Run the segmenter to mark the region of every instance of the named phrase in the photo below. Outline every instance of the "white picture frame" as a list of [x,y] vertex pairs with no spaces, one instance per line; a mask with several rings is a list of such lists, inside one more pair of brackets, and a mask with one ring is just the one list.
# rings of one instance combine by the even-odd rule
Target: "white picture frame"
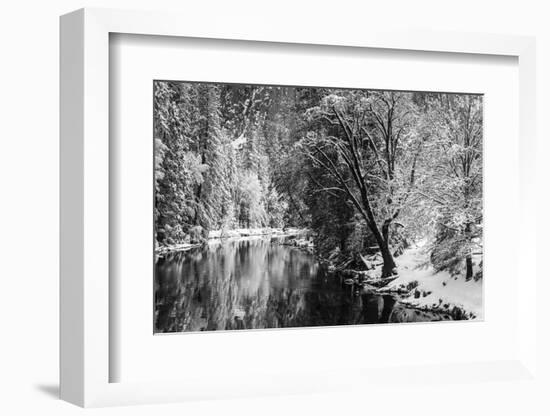
[[246,29],[245,33],[235,33],[235,22],[221,19],[206,25],[199,20],[187,19],[172,13],[158,13],[101,9],[82,9],[61,17],[61,231],[61,253],[60,358],[61,398],[82,407],[178,401],[202,398],[252,396],[264,394],[317,392],[342,388],[342,379],[353,379],[355,384],[364,385],[385,379],[411,374],[412,369],[394,368],[371,369],[368,377],[361,373],[353,374],[344,368],[333,372],[326,382],[319,383],[315,374],[279,374],[248,382],[226,383],[232,378],[222,375],[218,381],[196,379],[137,383],[110,383],[109,370],[110,362],[115,359],[109,347],[109,310],[112,300],[109,296],[109,229],[109,35],[113,33],[314,45],[330,45],[338,47],[373,48],[467,54],[502,55],[518,58],[519,65],[519,129],[520,201],[520,219],[518,253],[524,284],[518,288],[518,353],[508,360],[474,362],[466,364],[442,363],[440,368],[420,365],[413,370],[417,381],[427,380],[443,369],[452,372],[453,377],[467,380],[504,378],[521,380],[536,375],[536,321],[530,318],[536,314],[535,292],[537,272],[530,250],[535,241],[536,219],[528,208],[535,202],[534,178],[535,174],[535,39],[528,37],[460,33],[406,32],[390,28],[385,31],[351,27],[346,31],[331,33],[313,25],[307,32],[291,27],[282,32],[278,26],[266,23]]

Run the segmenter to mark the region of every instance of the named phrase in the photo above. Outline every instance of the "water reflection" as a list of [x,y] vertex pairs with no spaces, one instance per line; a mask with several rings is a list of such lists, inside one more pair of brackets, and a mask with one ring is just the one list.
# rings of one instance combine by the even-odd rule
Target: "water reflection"
[[317,262],[313,255],[292,247],[271,243],[269,239],[253,238],[243,241],[225,241],[211,244],[206,248],[171,254],[159,259],[156,265],[155,288],[155,332],[170,332],[315,326],[418,321],[447,319],[447,317],[408,309],[394,300],[393,296],[380,296],[364,293],[354,293],[354,288],[342,284],[341,280]]

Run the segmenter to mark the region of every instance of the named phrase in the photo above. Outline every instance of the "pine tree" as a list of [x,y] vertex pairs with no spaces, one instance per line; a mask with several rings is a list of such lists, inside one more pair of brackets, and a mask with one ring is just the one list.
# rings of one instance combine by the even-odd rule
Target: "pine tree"
[[203,182],[197,189],[196,197],[199,208],[196,213],[195,224],[205,230],[216,229],[223,223],[225,204],[230,198],[231,191],[224,173],[228,161],[225,153],[227,141],[223,136],[221,126],[219,88],[211,84],[203,84],[199,87],[201,111],[201,126],[199,134],[200,151],[202,163],[208,167]]
[[196,207],[192,199],[194,188],[202,183],[204,169],[196,155],[192,152],[193,144],[193,127],[196,113],[192,98],[193,87],[188,84],[165,82],[154,82],[154,109],[155,159],[155,231],[158,244],[169,244],[183,242],[186,238],[193,223]]

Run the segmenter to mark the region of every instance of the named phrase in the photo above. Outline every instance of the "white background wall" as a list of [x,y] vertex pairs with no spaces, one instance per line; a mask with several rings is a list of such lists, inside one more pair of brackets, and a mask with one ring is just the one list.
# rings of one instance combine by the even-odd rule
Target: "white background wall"
[[[547,162],[549,129],[546,119],[550,113],[550,13],[546,10],[544,1],[469,0],[441,1],[416,0],[306,1],[246,1],[90,0],[86,1],[50,0],[4,1],[0,10],[1,73],[0,106],[0,176],[2,195],[0,202],[0,279],[0,304],[2,321],[0,347],[0,413],[5,415],[30,414],[76,414],[83,410],[57,400],[58,366],[58,62],[58,16],[81,7],[104,7],[176,10],[189,13],[189,19],[204,18],[207,23],[209,13],[221,13],[231,18],[231,13],[246,13],[257,19],[274,19],[281,23],[281,31],[289,24],[322,24],[331,32],[343,25],[369,25],[370,21],[401,23],[406,27],[428,27],[432,29],[536,35],[538,40],[538,79],[539,187],[541,194],[538,206],[532,207],[542,219],[547,218],[549,169],[542,163]],[[287,414],[357,414],[361,413],[465,415],[489,414],[550,414],[550,404],[545,399],[550,387],[528,383],[518,385],[503,383],[478,386],[460,385],[434,386],[428,390],[414,388],[395,397],[391,388],[383,396],[371,397],[367,390],[361,397],[343,394],[256,399],[93,410],[100,415],[149,414],[164,412],[194,414],[274,415]],[[544,341],[539,355],[540,366],[548,376],[548,329],[548,311],[542,302],[550,286],[543,281],[537,318],[542,324],[539,338]],[[548,255],[548,244],[540,239],[538,246],[540,259]],[[541,220],[539,234],[549,234],[548,225]]]

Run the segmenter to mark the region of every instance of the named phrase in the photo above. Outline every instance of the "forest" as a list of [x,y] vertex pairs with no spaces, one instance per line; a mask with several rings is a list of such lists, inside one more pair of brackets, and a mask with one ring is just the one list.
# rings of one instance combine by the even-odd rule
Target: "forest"
[[377,255],[381,260],[378,272],[382,278],[400,274],[397,259],[411,245],[422,243],[425,265],[466,281],[482,278],[482,186],[483,136],[482,95],[366,90],[154,81],[155,196],[154,213],[156,246],[159,250],[204,244],[213,236],[222,237],[237,229],[287,230],[309,230],[315,254],[320,258],[353,269],[364,269],[368,255]]

